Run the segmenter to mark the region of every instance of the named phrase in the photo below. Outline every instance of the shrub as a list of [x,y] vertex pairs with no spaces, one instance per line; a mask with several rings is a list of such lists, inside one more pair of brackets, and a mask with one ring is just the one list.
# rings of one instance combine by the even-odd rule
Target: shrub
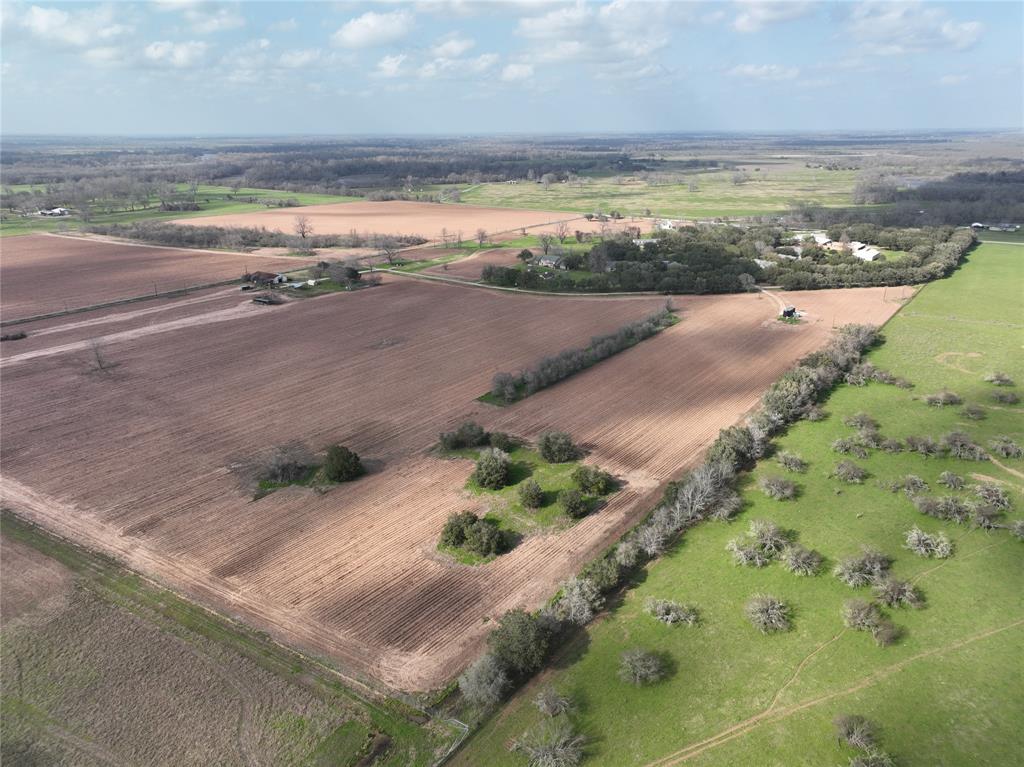
[[882,615],[877,605],[861,600],[849,600],[844,603],[842,613],[845,626],[854,630],[863,631],[873,631],[882,620]]
[[810,550],[798,544],[792,544],[783,551],[783,562],[787,570],[801,576],[814,576],[820,568],[823,560],[821,555],[816,551]]
[[664,663],[657,655],[639,648],[634,648],[626,651],[621,655],[619,673],[620,679],[638,686],[656,682],[663,678],[665,671]]
[[563,432],[552,431],[542,434],[538,442],[538,448],[541,455],[545,460],[551,463],[562,463],[573,460],[578,457],[579,451],[572,441],[569,435]]
[[832,721],[838,738],[852,747],[863,751],[873,750],[876,742],[874,726],[862,716],[854,715],[839,715]]
[[781,477],[773,476],[761,478],[759,482],[760,489],[769,497],[778,500],[787,500],[795,498],[797,490],[796,485],[791,481]]
[[816,422],[824,420],[827,416],[827,413],[817,405],[812,405],[807,407],[803,414],[802,418],[811,422]]
[[997,391],[992,394],[992,398],[997,402],[1008,405],[1013,405],[1019,403],[1019,398],[1016,393],[1008,391]]
[[891,454],[896,454],[902,452],[904,448],[904,444],[897,439],[890,438],[882,440],[879,446],[884,452]]
[[560,492],[558,497],[560,506],[565,514],[572,519],[579,519],[586,515],[589,511],[590,505],[587,498],[582,495],[578,490],[572,489],[568,489]]
[[473,663],[459,678],[458,683],[463,696],[474,705],[489,707],[497,705],[502,699],[510,684],[507,674],[499,661],[492,654],[486,654]]
[[547,650],[549,638],[548,634],[540,625],[535,616],[521,609],[515,609],[507,612],[500,618],[498,626],[492,631],[487,640],[490,652],[504,668],[516,673],[526,673],[534,671],[542,665]]
[[933,394],[926,395],[925,402],[929,405],[935,407],[941,407],[962,404],[962,399],[956,394],[947,390],[943,390]]
[[606,592],[618,585],[620,576],[620,567],[615,557],[610,554],[606,554],[585,566],[581,572],[581,576],[591,581],[600,592]]
[[577,767],[583,760],[583,748],[587,739],[576,733],[571,723],[564,716],[545,720],[513,741],[509,748],[513,753],[521,753],[526,756],[528,767]]
[[472,478],[480,487],[493,490],[497,490],[507,485],[509,480],[510,464],[509,456],[503,451],[497,448],[486,448],[480,452]]
[[491,447],[501,450],[507,453],[515,449],[516,445],[516,441],[509,434],[502,432],[491,432],[488,436],[488,441]]
[[952,472],[944,471],[939,476],[938,483],[950,489],[957,490],[962,489],[965,485],[963,477]]
[[989,441],[989,445],[990,449],[1002,458],[1011,458],[1016,459],[1024,456],[1024,450],[1008,436],[1000,435]]
[[835,576],[848,586],[856,588],[878,582],[886,576],[892,561],[889,557],[869,547],[864,547],[860,556],[844,559],[832,570]]
[[974,443],[966,433],[958,431],[950,432],[943,436],[942,441],[942,445],[948,452],[950,456],[962,460],[973,460],[978,461],[987,460],[988,456],[980,446]]
[[873,629],[871,633],[877,645],[882,646],[889,646],[896,642],[899,637],[900,633],[899,629],[890,621],[883,619]]
[[440,543],[445,546],[452,547],[459,547],[463,545],[466,539],[466,532],[468,528],[475,524],[478,520],[477,516],[471,511],[466,511],[450,515],[443,528],[440,539]]
[[846,417],[843,421],[845,425],[849,426],[858,430],[877,430],[879,426],[878,422],[872,417],[865,413],[861,412],[854,415]]
[[904,547],[922,557],[933,557],[941,559],[947,558],[952,555],[953,546],[946,535],[940,532],[934,535],[926,533],[915,526],[906,533],[906,541]]
[[982,379],[986,382],[991,383],[997,386],[1013,386],[1014,384],[1013,380],[1006,374],[1000,371],[997,371],[986,374]]
[[571,479],[583,493],[600,496],[608,494],[613,490],[615,485],[613,477],[608,473],[594,466],[580,465],[572,472]]
[[781,466],[789,471],[800,473],[806,472],[807,467],[807,463],[797,454],[787,451],[782,451],[776,456],[776,460]]
[[1020,519],[1014,521],[1009,528],[1012,535],[1021,540],[1024,540],[1024,519]]
[[895,762],[891,756],[884,752],[879,750],[875,750],[870,753],[862,754],[851,758],[848,767],[895,767]]
[[971,515],[970,519],[972,527],[988,530],[996,529],[999,519],[1003,513],[998,509],[982,503],[983,504],[973,504],[971,510]]
[[752,597],[746,605],[745,610],[747,616],[753,626],[763,633],[768,633],[788,630],[790,626],[790,612],[788,607],[785,603],[771,595],[758,594]]
[[985,418],[986,414],[985,410],[979,406],[971,404],[964,406],[960,413],[965,417],[971,420],[981,420]]
[[538,483],[532,479],[527,479],[518,488],[518,496],[520,501],[524,508],[531,509],[536,509],[543,505],[544,499],[544,492]]
[[726,548],[733,556],[734,562],[738,565],[754,567],[762,567],[768,564],[770,559],[754,542],[746,542],[741,539],[734,539],[728,542]]
[[477,519],[465,532],[465,540],[463,547],[471,552],[484,557],[500,554],[506,549],[506,538],[494,522],[484,519]]
[[888,607],[895,607],[908,606],[916,608],[923,606],[924,599],[921,593],[909,582],[891,579],[887,579],[875,585],[874,592],[877,599]]
[[832,475],[842,481],[853,484],[860,484],[867,476],[866,470],[851,461],[840,461],[834,468]]
[[555,717],[568,712],[571,706],[571,701],[567,696],[560,694],[551,684],[545,684],[534,698],[534,703],[541,713],[549,717]]
[[262,459],[258,462],[257,469],[258,479],[266,481],[280,483],[296,482],[305,478],[315,464],[314,456],[310,450],[303,444],[299,442],[292,442],[282,445],[276,446]]
[[926,436],[910,436],[906,438],[906,446],[909,451],[918,453],[926,458],[940,455],[942,451],[940,446],[933,438]]
[[913,497],[929,490],[927,482],[917,475],[910,475],[906,475],[897,483],[895,483],[895,489],[902,489],[905,494],[909,497]]
[[645,602],[644,609],[649,615],[666,624],[673,625],[681,623],[692,626],[698,623],[699,617],[697,609],[691,605],[685,605],[669,600],[649,598]]
[[868,457],[867,452],[864,447],[851,438],[838,438],[831,445],[831,449],[836,452],[843,454],[852,454],[859,458],[864,459]]
[[755,456],[756,447],[753,435],[747,427],[741,426],[735,426],[720,430],[718,437],[708,450],[706,457],[707,463],[716,463],[721,462],[738,469],[750,467]]
[[970,508],[960,499],[953,496],[945,496],[936,498],[920,496],[913,499],[913,503],[919,512],[938,519],[948,520],[961,524],[967,521],[970,516]]
[[365,470],[359,456],[347,447],[340,445],[333,445],[328,448],[324,465],[324,473],[327,480],[334,482],[342,482],[349,481],[363,475]]
[[1009,510],[1011,506],[1010,498],[1006,491],[1000,486],[994,483],[984,483],[973,487],[975,495],[984,503],[992,506],[997,509],[1004,510]]
[[777,556],[786,548],[788,541],[784,533],[773,523],[762,520],[756,520],[751,523],[749,531],[743,537],[734,539],[727,544],[727,550],[732,552],[735,563],[747,566],[762,567]]
[[487,444],[488,438],[486,431],[478,424],[472,421],[465,421],[454,431],[441,433],[439,439],[442,449],[451,450],[481,446]]
[[556,603],[556,612],[560,619],[579,625],[584,625],[592,619],[596,611],[604,605],[604,598],[594,582],[587,578],[581,578],[573,576],[562,584],[560,597]]

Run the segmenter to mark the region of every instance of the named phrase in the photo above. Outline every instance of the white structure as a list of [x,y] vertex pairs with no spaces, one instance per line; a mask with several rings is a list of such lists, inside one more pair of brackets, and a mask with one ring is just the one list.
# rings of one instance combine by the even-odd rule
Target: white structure
[[57,208],[40,210],[39,215],[43,216],[56,217],[67,216],[71,214],[70,209],[59,207],[55,207]]
[[641,247],[645,246],[645,245],[658,242],[658,240],[654,238],[640,238],[638,239],[633,239],[631,244]]
[[660,230],[670,231],[674,231],[677,227],[677,222],[668,219],[659,221],[657,225]]

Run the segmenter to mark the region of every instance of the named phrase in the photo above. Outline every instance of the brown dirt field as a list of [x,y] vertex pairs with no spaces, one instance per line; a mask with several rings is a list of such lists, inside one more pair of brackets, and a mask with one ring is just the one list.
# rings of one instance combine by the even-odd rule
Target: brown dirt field
[[292,232],[295,217],[300,214],[308,218],[317,234],[346,234],[352,231],[371,234],[418,235],[432,241],[441,239],[442,228],[453,234],[461,231],[464,238],[472,238],[479,227],[494,234],[511,230],[537,227],[561,220],[572,220],[570,228],[584,229],[588,222],[577,213],[561,211],[545,211],[487,207],[457,204],[444,204],[404,201],[356,202],[308,206],[297,209],[269,209],[265,211],[193,218],[177,219],[172,223],[195,226],[261,227],[286,233]]
[[[539,606],[565,578],[648,510],[665,482],[690,465],[718,432],[755,405],[762,390],[798,358],[827,340],[832,322],[883,322],[898,308],[879,289],[827,291],[783,297],[813,308],[820,319],[780,331],[764,324],[777,310],[766,296],[677,297],[684,321],[646,342],[507,409],[476,403],[496,370],[515,369],[661,307],[663,298],[550,298],[390,277],[383,288],[317,298],[204,326],[200,324],[109,343],[120,365],[112,375],[83,374],[80,353],[62,352],[5,366],[3,388],[5,501],[40,523],[125,559],[129,564],[302,647],[332,657],[348,670],[406,690],[437,688],[480,650],[491,619],[514,606]],[[590,459],[629,482],[605,508],[563,533],[530,537],[512,552],[483,567],[462,567],[437,557],[433,547],[447,515],[481,504],[460,492],[472,466],[428,454],[437,434],[466,417],[530,439],[549,428],[565,429],[592,451]],[[336,440],[352,446],[371,466],[371,475],[322,495],[296,486],[251,502],[228,469],[254,451],[297,438],[319,449]]]
[[479,281],[484,267],[489,265],[502,266],[511,266],[517,262],[516,256],[523,249],[519,248],[497,248],[478,252],[448,264],[429,267],[423,271],[430,274],[435,274],[475,282]]
[[6,320],[80,307],[120,299],[152,294],[155,287],[162,292],[239,277],[246,270],[280,271],[300,268],[309,262],[294,258],[268,258],[237,253],[169,248],[113,242],[104,240],[45,234],[34,234],[3,239],[0,245],[0,308]]

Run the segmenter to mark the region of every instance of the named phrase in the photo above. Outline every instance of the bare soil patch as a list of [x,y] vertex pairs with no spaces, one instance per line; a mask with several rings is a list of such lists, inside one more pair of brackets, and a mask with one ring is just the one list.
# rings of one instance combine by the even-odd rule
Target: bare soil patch
[[117,300],[238,278],[247,270],[282,271],[300,268],[309,262],[294,258],[269,259],[245,254],[145,246],[88,238],[35,234],[3,239],[0,267],[0,306],[5,320],[76,308]]
[[17,541],[3,539],[0,561],[0,581],[3,587],[0,591],[0,625],[7,629],[26,621],[37,619],[45,621],[46,617],[59,611],[64,607],[66,594],[72,582],[72,573],[54,560]]
[[461,232],[464,239],[469,240],[480,227],[492,234],[525,228],[530,229],[562,220],[572,220],[571,228],[594,231],[583,227],[589,223],[577,213],[560,211],[529,210],[454,204],[444,204],[404,201],[356,202],[309,206],[298,209],[269,209],[265,211],[174,220],[177,224],[194,226],[261,227],[286,233],[292,232],[296,215],[302,215],[309,219],[315,233],[343,235],[353,231],[370,234],[419,235],[431,241],[439,240],[444,230],[453,235]]
[[[654,338],[506,409],[475,402],[496,370],[515,369],[662,307],[663,297],[551,298],[391,277],[382,288],[303,301],[207,325],[183,325],[170,332],[112,338],[111,351],[120,364],[117,377],[81,376],[75,351],[61,351],[8,367],[1,396],[5,414],[5,501],[46,526],[124,558],[130,564],[289,641],[332,657],[347,669],[401,689],[437,688],[480,650],[490,620],[514,606],[539,606],[561,581],[647,511],[665,483],[695,461],[716,433],[754,406],[764,388],[802,355],[824,343],[834,322],[883,322],[898,308],[879,289],[822,291],[798,297],[819,318],[781,335],[760,326],[776,309],[773,300],[756,294],[676,298],[684,320]],[[533,536],[489,565],[472,568],[440,562],[431,555],[447,515],[481,504],[461,492],[472,465],[430,455],[437,433],[466,418],[531,439],[551,428],[565,429],[591,451],[591,460],[629,482],[604,508],[564,533]],[[254,501],[240,490],[228,467],[244,456],[296,438],[317,449],[342,441],[379,467],[367,477],[321,495],[295,486]]]

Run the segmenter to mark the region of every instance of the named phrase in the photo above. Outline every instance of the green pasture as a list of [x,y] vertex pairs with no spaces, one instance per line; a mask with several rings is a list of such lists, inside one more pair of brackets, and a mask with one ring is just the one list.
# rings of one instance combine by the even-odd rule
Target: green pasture
[[[481,205],[588,212],[608,212],[616,210],[625,215],[643,215],[650,209],[651,215],[684,218],[742,217],[782,213],[798,202],[837,207],[852,205],[851,195],[856,179],[856,171],[827,171],[823,169],[763,167],[760,171],[748,170],[749,180],[735,185],[731,169],[689,174],[678,184],[655,184],[635,176],[591,177],[580,183],[555,183],[546,188],[540,184],[524,181],[517,184],[489,183],[476,185],[462,191],[462,202]],[[696,190],[690,191],[690,182],[696,183]]]
[[[1024,445],[1024,408],[1000,406],[991,398],[996,387],[981,380],[987,371],[1004,370],[1024,389],[1024,321],[1020,299],[1024,263],[1014,246],[983,244],[952,277],[927,285],[884,329],[886,343],[868,355],[873,363],[913,382],[910,391],[880,384],[839,386],[823,406],[829,417],[818,423],[801,422],[776,441],[776,448],[797,452],[810,464],[805,474],[789,474],[768,457],[741,481],[745,508],[732,523],[707,522],[689,531],[670,553],[648,566],[610,610],[558,654],[544,678],[574,699],[573,721],[588,740],[585,764],[620,767],[688,757],[686,763],[702,765],[845,765],[854,752],[836,741],[830,720],[838,713],[862,714],[880,725],[880,744],[902,767],[942,765],[1011,765],[1024,753],[1024,664],[1024,544],[1004,529],[988,531],[936,520],[918,513],[903,492],[892,492],[884,485],[912,472],[927,481],[933,495],[952,493],[936,483],[942,471],[993,478],[1010,492],[1015,505],[1004,521],[1021,518],[1024,507],[1024,460],[1000,459],[1006,470],[991,463],[872,451],[866,460],[853,459],[870,473],[862,485],[848,485],[829,476],[840,457],[829,448],[834,439],[854,433],[842,419],[862,411],[876,418],[885,437],[940,436],[956,428],[985,446],[994,435],[1007,435]],[[924,609],[885,609],[902,634],[894,646],[878,648],[869,634],[844,629],[840,609],[848,598],[870,598],[870,590],[848,588],[830,574],[836,561],[858,553],[865,544],[893,556],[892,577],[913,581],[927,599]],[[815,577],[797,577],[776,563],[760,569],[735,566],[725,546],[758,519],[772,520],[803,545],[825,556],[823,571]],[[536,679],[486,722],[455,759],[457,765],[523,765],[526,759],[507,750],[506,744],[541,719],[531,701],[540,682]],[[666,681],[640,689],[620,682],[616,675],[620,653],[635,646],[662,654],[671,669]],[[745,620],[743,605],[755,593],[770,593],[791,605],[793,629],[776,635],[761,635]],[[696,604],[702,619],[697,627],[668,627],[644,613],[643,603],[649,596]],[[928,532],[945,531],[955,544],[950,560],[923,559],[903,548],[905,532],[915,525]],[[965,419],[959,406],[937,408],[926,405],[923,396],[944,387],[986,410],[983,421]],[[758,477],[784,474],[800,487],[796,501],[773,501],[756,489]]]

